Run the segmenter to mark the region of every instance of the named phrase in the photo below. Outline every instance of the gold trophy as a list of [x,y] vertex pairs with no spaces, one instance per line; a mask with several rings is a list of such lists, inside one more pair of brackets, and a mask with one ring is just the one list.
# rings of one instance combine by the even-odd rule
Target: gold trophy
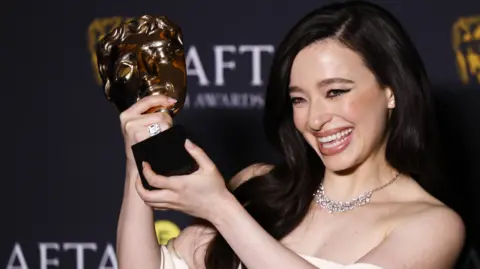
[[[102,80],[104,93],[109,101],[113,103],[119,112],[123,112],[140,99],[148,95],[162,94],[173,98],[178,101],[170,107],[154,107],[144,113],[169,113],[173,118],[182,108],[186,98],[186,87],[187,77],[183,42],[181,29],[165,16],[157,16],[145,15],[123,23],[106,34],[97,44],[96,51],[100,76]],[[154,123],[146,129],[150,134],[149,138],[132,146],[132,149],[142,182],[146,189],[154,189],[147,182],[142,173],[142,161],[148,162],[156,173],[167,176],[191,173],[198,168],[197,164],[185,149],[184,144],[187,134],[186,130],[183,126],[176,124],[166,131],[160,132],[160,127]]]

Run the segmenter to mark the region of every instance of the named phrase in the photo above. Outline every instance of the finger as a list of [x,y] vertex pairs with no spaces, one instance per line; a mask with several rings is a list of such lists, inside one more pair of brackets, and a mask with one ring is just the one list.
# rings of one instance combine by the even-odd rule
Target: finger
[[138,102],[134,103],[128,110],[134,114],[141,114],[149,110],[150,108],[160,106],[169,107],[176,103],[176,100],[172,98],[162,94],[154,94],[156,95],[152,95],[141,98]]
[[120,116],[123,122],[133,117],[135,117],[145,112],[153,107],[160,106],[169,107],[176,103],[176,100],[165,95],[157,94],[159,95],[153,95],[147,96],[141,99],[126,110],[120,114]]
[[172,117],[167,113],[163,112],[154,113],[138,116],[129,120],[124,123],[123,129],[128,133],[133,133],[140,128],[144,131],[146,126],[156,123],[160,125],[162,131],[163,131],[171,127],[173,123]]
[[135,185],[137,192],[142,200],[147,204],[163,204],[166,206],[170,206],[177,201],[177,195],[172,191],[167,189],[153,190],[148,190],[144,188],[140,178],[137,178]]
[[155,123],[159,125],[160,129],[160,133],[168,129],[173,125],[172,118],[166,113],[160,112],[146,115],[139,116],[136,118],[126,122],[124,127],[122,125],[122,130],[125,136],[131,139],[131,143],[137,143],[146,139],[150,137],[149,126]]
[[152,169],[150,165],[146,162],[143,162],[143,174],[149,185],[155,188],[164,189],[172,189],[172,184],[170,180],[166,177],[161,175],[156,174]]
[[208,171],[212,171],[216,169],[216,166],[201,148],[196,145],[188,139],[186,139],[185,144],[185,148],[194,159],[197,163],[201,169]]

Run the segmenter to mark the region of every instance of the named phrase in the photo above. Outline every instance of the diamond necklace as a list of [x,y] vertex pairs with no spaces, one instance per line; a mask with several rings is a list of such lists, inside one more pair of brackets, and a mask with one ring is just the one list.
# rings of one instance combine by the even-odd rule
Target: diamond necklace
[[320,186],[314,194],[315,202],[323,208],[328,210],[330,214],[343,212],[354,209],[354,208],[363,206],[370,202],[370,199],[373,193],[374,192],[382,189],[386,187],[391,184],[399,177],[400,173],[397,173],[393,179],[381,186],[371,190],[364,193],[358,197],[346,202],[335,202],[330,200],[325,194],[323,184],[320,184]]

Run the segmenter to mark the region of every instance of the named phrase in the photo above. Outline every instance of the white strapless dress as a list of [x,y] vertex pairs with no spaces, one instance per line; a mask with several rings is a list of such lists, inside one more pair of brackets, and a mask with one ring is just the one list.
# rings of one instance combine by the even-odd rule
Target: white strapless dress
[[[341,264],[333,262],[319,258],[311,256],[303,255],[299,254],[299,256],[303,258],[319,269],[383,269],[375,265],[363,263],[358,263],[346,265]],[[165,245],[161,245],[162,261],[162,265],[159,269],[190,269],[184,260],[174,251],[173,246],[173,240],[171,240]]]

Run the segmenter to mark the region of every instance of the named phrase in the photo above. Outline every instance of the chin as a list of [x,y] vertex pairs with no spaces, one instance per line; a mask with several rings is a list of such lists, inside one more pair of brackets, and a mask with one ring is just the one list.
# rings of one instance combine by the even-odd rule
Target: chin
[[355,161],[350,158],[337,158],[329,156],[327,157],[322,157],[323,164],[325,165],[325,169],[329,171],[341,174],[344,173],[350,173],[348,172],[354,170],[358,164]]

